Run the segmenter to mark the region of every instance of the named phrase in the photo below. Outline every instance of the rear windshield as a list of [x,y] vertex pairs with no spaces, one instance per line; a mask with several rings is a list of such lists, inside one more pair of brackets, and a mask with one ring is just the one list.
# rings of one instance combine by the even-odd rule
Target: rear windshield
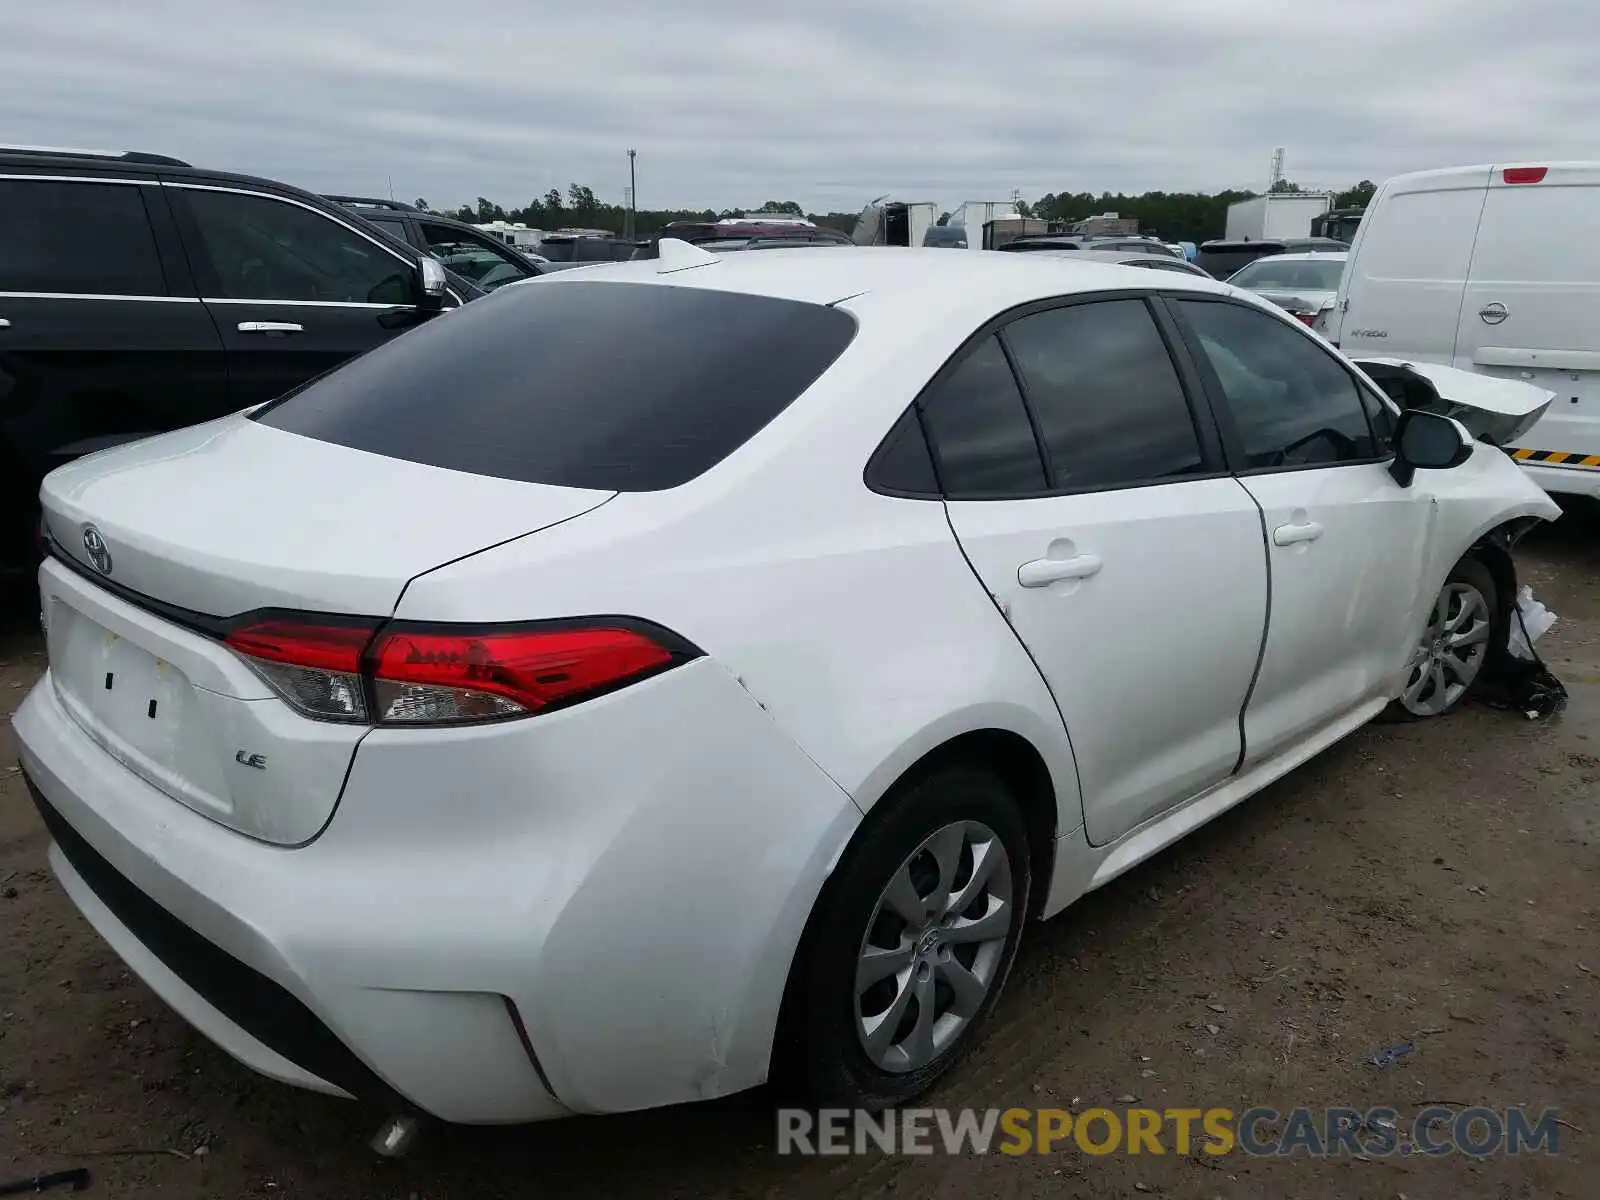
[[1286,290],[1337,291],[1344,265],[1342,261],[1329,259],[1317,260],[1296,259],[1282,260],[1275,257],[1264,257],[1244,267],[1231,277],[1230,281],[1240,287],[1257,290]]
[[711,468],[770,422],[827,370],[855,336],[855,320],[842,310],[809,303],[689,287],[635,283],[530,281],[443,314],[254,414],[264,425],[351,448],[447,469],[526,482],[605,490],[648,491],[678,486]]

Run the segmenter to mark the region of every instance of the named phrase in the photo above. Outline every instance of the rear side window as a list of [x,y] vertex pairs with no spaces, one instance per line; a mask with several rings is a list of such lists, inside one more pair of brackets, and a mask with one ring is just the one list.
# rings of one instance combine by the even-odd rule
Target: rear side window
[[1037,443],[1018,385],[997,337],[991,336],[975,347],[923,402],[925,427],[933,449],[943,491],[949,499],[985,499],[1038,494],[1046,489],[1044,470]]
[[87,295],[164,296],[168,291],[139,185],[0,179],[0,292],[12,291]]
[[1117,300],[1073,305],[1034,313],[1010,323],[1004,333],[1040,429],[1056,490],[1078,490],[1171,479],[1203,471],[1199,441],[1176,370],[1148,309],[1141,300]]
[[509,288],[431,321],[349,363],[256,415],[263,424],[347,447],[442,468],[533,483],[606,490],[647,491],[679,486],[712,467],[768,424],[826,371],[855,336],[855,320],[839,309],[781,299],[669,285],[585,281]]

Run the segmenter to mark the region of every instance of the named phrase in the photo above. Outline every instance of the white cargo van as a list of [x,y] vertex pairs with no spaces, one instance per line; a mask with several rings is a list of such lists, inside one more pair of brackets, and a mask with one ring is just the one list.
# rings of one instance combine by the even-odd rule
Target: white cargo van
[[1600,170],[1600,163],[1550,163],[1467,167],[1400,175],[1381,185],[1356,233],[1337,297],[1314,325],[1353,358],[1373,357],[1445,364],[1487,375],[1532,383],[1556,394],[1544,417],[1507,449],[1547,491],[1600,496]]

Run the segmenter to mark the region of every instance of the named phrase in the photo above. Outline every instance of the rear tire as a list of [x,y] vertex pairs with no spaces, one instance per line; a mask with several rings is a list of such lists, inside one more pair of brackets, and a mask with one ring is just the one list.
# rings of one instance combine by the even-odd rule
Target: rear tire
[[773,1074],[778,1091],[821,1107],[856,1107],[874,1110],[904,1102],[927,1090],[971,1049],[1009,974],[1028,909],[1031,876],[1028,838],[1020,809],[1007,787],[991,773],[976,766],[953,765],[921,778],[885,800],[824,887],[791,973]]
[[1495,579],[1484,563],[1470,556],[1462,559],[1451,571],[1427,614],[1426,623],[1412,654],[1401,694],[1387,708],[1384,716],[1393,721],[1419,721],[1452,713],[1476,692],[1483,682],[1486,667],[1497,659],[1505,642],[1505,620]]

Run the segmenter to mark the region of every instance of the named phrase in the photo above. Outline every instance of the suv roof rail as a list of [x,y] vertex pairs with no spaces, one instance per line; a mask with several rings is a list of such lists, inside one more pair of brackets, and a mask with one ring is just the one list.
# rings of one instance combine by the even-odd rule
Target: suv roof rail
[[30,145],[12,145],[0,144],[0,153],[20,154],[45,158],[91,158],[183,167],[191,167],[189,163],[171,156],[139,151],[114,151]]
[[389,199],[370,197],[325,194],[324,199],[350,207],[370,207],[388,210],[409,212],[418,211],[414,205]]

